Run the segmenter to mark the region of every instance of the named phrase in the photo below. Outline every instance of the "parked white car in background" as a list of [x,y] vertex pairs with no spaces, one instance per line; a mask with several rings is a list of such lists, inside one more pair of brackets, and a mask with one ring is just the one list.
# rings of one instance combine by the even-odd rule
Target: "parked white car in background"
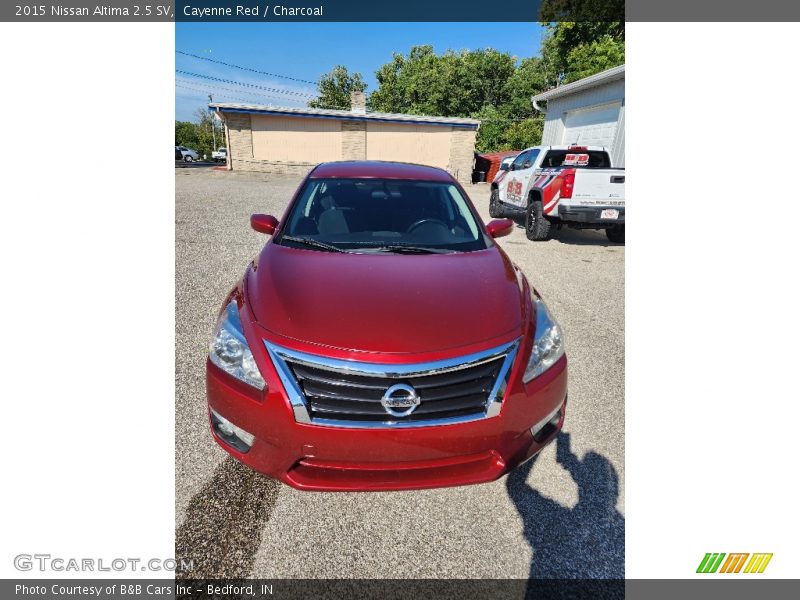
[[196,150],[188,148],[184,146],[176,146],[176,157],[178,151],[182,154],[182,159],[186,162],[191,162],[195,161],[200,160],[199,154]]
[[539,146],[528,148],[521,152],[508,167],[501,164],[501,171],[491,184],[490,215],[494,218],[519,215],[525,217],[526,235],[530,240],[547,240],[554,229],[568,226],[577,228],[604,229],[609,240],[616,243],[624,243],[625,221],[625,196],[624,191],[625,169],[613,168],[610,155],[604,147],[575,146]]

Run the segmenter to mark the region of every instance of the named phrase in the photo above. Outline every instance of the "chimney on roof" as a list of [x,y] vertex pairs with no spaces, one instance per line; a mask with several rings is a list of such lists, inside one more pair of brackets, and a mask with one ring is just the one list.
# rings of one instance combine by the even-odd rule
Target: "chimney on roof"
[[351,112],[358,114],[366,114],[366,97],[364,91],[354,91],[350,93],[351,103]]

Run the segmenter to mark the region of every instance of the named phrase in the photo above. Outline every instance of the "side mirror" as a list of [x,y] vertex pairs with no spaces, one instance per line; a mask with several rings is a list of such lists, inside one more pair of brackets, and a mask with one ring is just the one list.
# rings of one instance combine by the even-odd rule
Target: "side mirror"
[[513,221],[509,219],[496,219],[489,222],[486,227],[489,234],[492,238],[497,238],[509,235],[513,230]]
[[501,163],[499,169],[502,171],[506,171],[510,170],[510,164],[508,163]]
[[250,218],[250,224],[253,230],[270,235],[273,234],[279,223],[279,222],[274,216],[261,214],[253,214]]

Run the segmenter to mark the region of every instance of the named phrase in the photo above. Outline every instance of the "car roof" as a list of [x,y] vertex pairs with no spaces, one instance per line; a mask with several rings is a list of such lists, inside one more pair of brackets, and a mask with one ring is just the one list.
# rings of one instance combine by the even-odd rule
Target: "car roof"
[[313,170],[309,176],[313,179],[331,178],[376,179],[396,179],[430,181],[453,182],[452,176],[442,169],[429,166],[410,163],[379,161],[342,161],[336,162],[322,163]]
[[556,150],[560,151],[569,150],[576,146],[584,148],[588,151],[603,151],[608,149],[603,146],[591,146],[593,145],[585,146],[578,143],[577,144],[561,145],[545,145],[535,146],[529,147],[519,153],[535,149],[546,150]]

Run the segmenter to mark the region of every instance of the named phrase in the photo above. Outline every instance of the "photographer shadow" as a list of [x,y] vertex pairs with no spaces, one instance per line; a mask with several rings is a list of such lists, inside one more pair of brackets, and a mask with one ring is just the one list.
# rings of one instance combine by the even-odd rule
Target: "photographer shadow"
[[[589,452],[580,460],[570,449],[570,434],[562,432],[557,436],[556,459],[568,472],[578,487],[579,500],[575,508],[569,508],[543,496],[526,481],[538,456],[511,473],[505,482],[508,492],[523,520],[525,537],[531,547],[533,554],[526,597],[537,597],[545,583],[535,580],[594,580],[598,579],[622,581],[624,577],[624,537],[625,519],[616,508],[619,490],[618,475],[609,460],[595,452]],[[615,596],[616,585],[611,585],[606,591]]]
[[280,485],[277,481],[263,476],[228,455],[217,467],[212,477],[200,491],[194,495],[187,509],[185,517],[175,536],[176,578],[181,580],[224,579],[240,579],[250,577],[264,529],[271,516],[277,501]]

